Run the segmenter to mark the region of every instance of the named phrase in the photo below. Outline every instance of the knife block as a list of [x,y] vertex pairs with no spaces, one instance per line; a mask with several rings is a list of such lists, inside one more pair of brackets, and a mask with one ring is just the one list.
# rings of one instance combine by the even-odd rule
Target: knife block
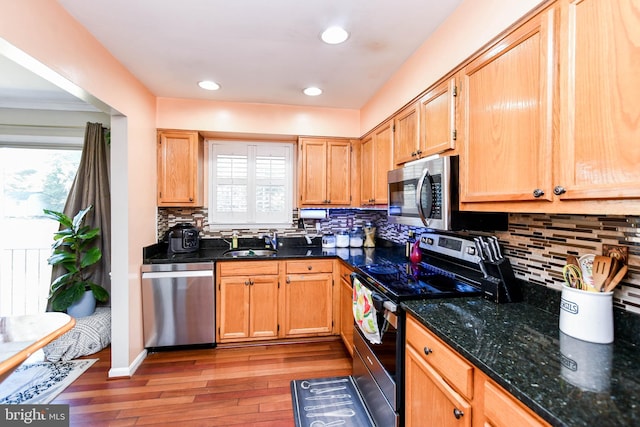
[[488,261],[483,261],[487,272],[487,276],[481,279],[481,286],[484,298],[492,301],[498,303],[518,302],[522,300],[522,294],[520,286],[516,279],[509,261],[506,257],[494,262]]

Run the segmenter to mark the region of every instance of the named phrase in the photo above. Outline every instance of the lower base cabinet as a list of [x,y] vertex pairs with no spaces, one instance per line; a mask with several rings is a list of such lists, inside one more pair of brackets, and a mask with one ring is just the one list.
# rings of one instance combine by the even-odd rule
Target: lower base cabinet
[[406,329],[407,333],[405,369],[405,427],[429,426],[502,427],[540,427],[549,425],[516,399],[509,393],[496,384],[447,345],[411,316],[407,315]]
[[353,293],[350,276],[353,270],[341,263],[340,268],[340,278],[339,282],[340,296],[340,325],[339,332],[343,342],[348,352],[353,356],[353,339],[354,327],[353,304]]
[[339,294],[334,297],[333,286],[333,270],[334,260],[318,259],[283,261],[239,261],[217,262],[216,267],[216,308],[218,329],[216,341],[221,344],[331,335],[338,334],[334,329],[334,298],[338,298]]

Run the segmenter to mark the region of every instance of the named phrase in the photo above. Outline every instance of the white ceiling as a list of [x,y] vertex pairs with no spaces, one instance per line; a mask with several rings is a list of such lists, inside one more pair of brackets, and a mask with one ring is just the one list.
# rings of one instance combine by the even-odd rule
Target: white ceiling
[[[300,105],[360,109],[463,0],[127,0],[92,1],[82,0],[58,0],[61,5],[85,27],[156,96],[243,102]],[[332,25],[343,25],[351,34],[347,42],[340,45],[326,45],[318,38],[322,30]],[[219,91],[211,92],[200,89],[196,82],[206,79],[214,80],[222,86]],[[306,86],[318,86],[325,92],[319,97],[307,97],[300,92]]]

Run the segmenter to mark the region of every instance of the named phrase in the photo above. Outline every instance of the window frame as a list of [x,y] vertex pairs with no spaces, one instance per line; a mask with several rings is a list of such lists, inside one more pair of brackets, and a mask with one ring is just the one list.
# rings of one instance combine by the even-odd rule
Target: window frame
[[[295,195],[295,158],[295,143],[285,141],[235,140],[228,140],[208,139],[207,143],[208,153],[208,183],[207,187],[208,209],[208,221],[209,229],[215,230],[239,228],[246,229],[275,228],[288,228],[292,226],[293,220],[293,210]],[[285,177],[283,181],[285,190],[284,211],[281,220],[272,222],[259,222],[254,220],[256,213],[256,202],[249,208],[247,220],[239,221],[217,220],[215,207],[217,198],[216,160],[217,146],[233,148],[229,151],[237,152],[242,147],[249,157],[250,146],[276,148],[283,148],[285,155]],[[248,195],[255,195],[256,181],[255,155],[249,160],[248,169],[249,173],[247,177]]]

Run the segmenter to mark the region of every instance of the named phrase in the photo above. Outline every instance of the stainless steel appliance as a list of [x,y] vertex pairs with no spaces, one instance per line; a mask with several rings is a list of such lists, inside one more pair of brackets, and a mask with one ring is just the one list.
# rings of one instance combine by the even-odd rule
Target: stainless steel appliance
[[388,172],[388,222],[420,227],[425,227],[436,230],[463,230],[486,231],[506,230],[508,225],[508,217],[505,213],[459,211],[459,156],[447,156],[445,157],[431,157],[407,163],[403,168],[393,170]]
[[142,265],[142,290],[143,328],[145,347],[153,348],[200,344],[215,345],[215,307],[214,262],[202,263],[148,264]]
[[186,223],[179,223],[169,229],[166,234],[165,239],[168,244],[168,251],[170,254],[179,253],[187,253],[199,251],[199,244],[200,242],[198,229],[193,225]]
[[[380,258],[374,263],[357,266],[357,272],[352,274],[352,281],[357,280],[372,292],[373,305],[376,309],[379,329],[383,330],[381,343],[375,344],[368,340],[356,324],[354,334],[354,348],[353,375],[368,409],[378,426],[403,426],[404,380],[404,360],[405,324],[406,316],[400,304],[404,300],[463,297],[484,295],[485,282],[499,282],[504,278],[497,273],[502,271],[505,278],[512,273],[509,262],[500,255],[493,259],[493,251],[501,254],[496,240],[482,239],[489,247],[493,261],[489,261],[483,249],[479,254],[476,242],[472,238],[431,233],[421,234],[419,246],[422,252],[422,261],[417,264],[392,262]],[[493,271],[498,277],[492,276]]]

